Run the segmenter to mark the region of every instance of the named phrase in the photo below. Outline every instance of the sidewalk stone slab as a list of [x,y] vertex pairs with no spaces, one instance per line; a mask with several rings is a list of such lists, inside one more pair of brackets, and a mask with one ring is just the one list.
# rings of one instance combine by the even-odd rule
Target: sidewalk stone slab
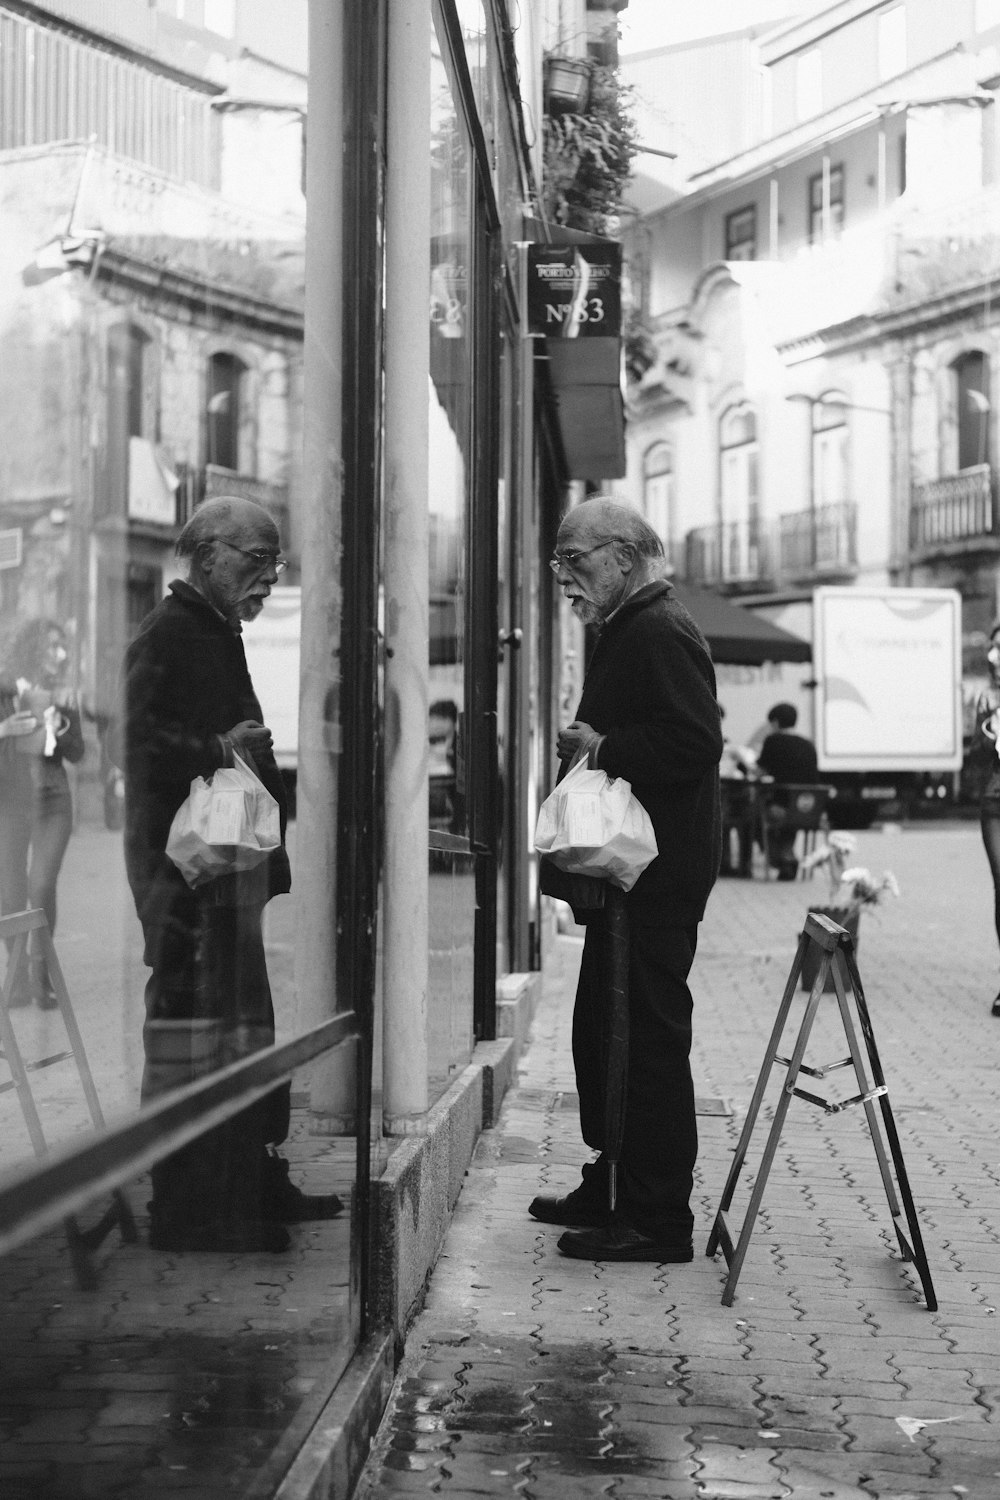
[[[495,1129],[483,1137],[400,1372],[398,1404],[391,1404],[359,1492],[359,1500],[402,1494],[523,1496],[525,1500],[629,1500],[944,1500],[1000,1497],[1000,1025],[987,1025],[996,947],[977,827],[972,826],[858,835],[860,862],[895,870],[906,895],[865,927],[860,952],[865,988],[940,1307],[930,1315],[913,1267],[902,1261],[863,1112],[828,1117],[793,1100],[732,1307],[721,1307],[726,1264],[703,1254],[786,977],[805,905],[819,895],[791,883],[720,882],[710,902],[691,982],[696,1004],[693,1067],[697,1095],[726,1099],[731,1117],[699,1117],[700,1151],[694,1195],[696,1261],[682,1268],[566,1262],[556,1251],[559,1229],[535,1224],[526,1213],[534,1193],[571,1191],[588,1152],[579,1139],[569,1031],[580,938],[546,935],[543,991],[531,1038]],[[440,1414],[458,1442],[452,1459],[415,1476],[386,1467],[393,1433],[417,1414]],[[740,1224],[778,1093],[770,1089],[734,1200],[731,1223]],[[823,1006],[813,1036],[818,1060],[845,1054],[836,1011]],[[941,880],[947,872],[947,913],[942,909]]]

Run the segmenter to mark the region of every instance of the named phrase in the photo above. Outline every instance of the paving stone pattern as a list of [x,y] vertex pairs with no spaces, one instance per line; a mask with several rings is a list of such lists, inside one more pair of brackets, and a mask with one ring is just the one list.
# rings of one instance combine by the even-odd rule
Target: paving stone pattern
[[[1000,1024],[987,1014],[999,974],[989,878],[975,825],[861,833],[856,861],[898,874],[904,896],[862,920],[859,962],[941,1310],[927,1312],[915,1271],[901,1260],[863,1111],[830,1115],[793,1100],[733,1307],[720,1305],[726,1264],[703,1253],[786,978],[805,906],[828,898],[825,883],[721,882],[712,898],[693,977],[696,1009],[695,1082],[699,1097],[726,1099],[730,1112],[700,1118],[695,1261],[683,1266],[593,1264],[565,1259],[555,1249],[560,1230],[531,1221],[525,1207],[536,1191],[568,1191],[585,1159],[572,1098],[569,1021],[581,943],[576,935],[553,938],[532,1040],[497,1127],[480,1142],[359,1491],[360,1500],[415,1495],[692,1500],[846,1500],[851,1497],[909,1500],[1000,1497],[1000,1148],[998,1144]],[[832,996],[814,1030],[809,1060],[826,1063],[847,1052]],[[756,1167],[777,1093],[771,1088],[746,1163]],[[732,1208],[737,1230],[753,1178],[747,1170]]]
[[[299,1426],[308,1430],[310,1408],[349,1349],[348,1306],[349,1216],[294,1227],[292,1249],[284,1254],[171,1254],[151,1251],[146,1244],[148,1179],[128,1189],[142,1236],[140,1245],[123,1246],[114,1230],[93,1257],[99,1285],[93,1292],[77,1288],[63,1233],[47,1234],[0,1261],[0,1500],[150,1500],[167,1494],[195,1500],[244,1495]],[[286,1151],[296,1180],[310,1191],[350,1195],[352,1160],[337,1142],[308,1141],[297,1124]]]

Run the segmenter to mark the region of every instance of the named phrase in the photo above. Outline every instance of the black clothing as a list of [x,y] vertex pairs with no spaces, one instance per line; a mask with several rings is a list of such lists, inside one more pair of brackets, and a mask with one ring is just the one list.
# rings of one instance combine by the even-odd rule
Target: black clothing
[[[689,1202],[698,1140],[690,1065],[692,1001],[687,981],[697,942],[697,927],[719,868],[721,845],[718,768],[723,746],[713,667],[705,640],[667,582],[657,582],[635,592],[607,624],[598,640],[575,717],[605,736],[596,760],[609,775],[625,777],[652,818],[659,853],[625,898],[630,930],[629,1003],[630,1029],[625,1122],[616,1217],[661,1242],[689,1239],[693,1222]],[[574,1011],[573,1044],[583,1138],[595,1151],[604,1149],[607,990],[605,914],[597,911],[589,921]],[[587,1190],[607,1184],[601,1158],[583,1173]]]
[[814,785],[818,779],[817,753],[811,740],[791,731],[779,731],[768,735],[763,742],[758,760],[759,769],[776,782]]
[[[816,751],[812,741],[791,731],[779,731],[769,735],[763,743],[758,760],[759,769],[778,783],[809,785],[815,784],[819,776]],[[787,806],[787,795],[775,790],[769,794],[766,814],[769,824],[768,844],[771,866],[779,870],[780,878],[790,880],[795,878],[798,868],[795,846],[797,830],[782,827],[782,809]]]
[[[173,582],[170,595],[148,615],[126,653],[124,745],[120,755],[126,777],[125,850],[127,873],[145,938],[145,961],[152,971],[146,987],[145,1057],[142,1096],[145,1101],[274,1042],[274,1017],[261,930],[263,908],[269,898],[291,888],[285,845],[286,804],[280,775],[271,753],[255,755],[255,770],[281,807],[282,845],[253,870],[222,876],[193,891],[164,852],[171,822],[196,776],[209,777],[224,761],[220,736],[244,720],[262,720],[239,635],[190,584]],[[211,1225],[223,1229],[264,1219],[270,1157],[265,1146],[282,1142],[288,1131],[290,1090],[286,1085],[153,1167],[152,1233],[155,1240]]]
[[[173,816],[189,793],[191,779],[210,776],[224,762],[220,736],[242,721],[263,719],[250,679],[241,638],[195,588],[176,580],[169,595],[145,618],[125,657],[125,741],[121,760],[126,778],[125,858],[129,881],[141,921],[159,924],[175,906],[193,912],[195,897],[164,850]],[[282,845],[251,871],[220,877],[207,887],[215,904],[265,903],[271,896],[290,890],[290,871],[283,841],[287,818],[284,785],[271,752],[255,757],[255,771],[281,808]]]
[[647,585],[628,598],[601,633],[588,669],[576,717],[605,736],[596,764],[610,776],[625,777],[652,820],[659,854],[641,875],[627,898],[630,911],[639,909],[670,925],[687,926],[700,920],[718,872],[721,853],[721,827],[718,768],[723,745],[713,666],[705,639],[667,581]]
[[[697,944],[697,924],[684,928],[631,919],[629,949],[629,1045],[624,1134],[619,1172],[617,1216],[659,1241],[690,1239],[694,1220],[689,1206],[698,1142],[693,1083],[690,1070],[693,1001],[687,982]],[[588,924],[573,1017],[573,1053],[580,1104],[581,1130],[585,1143],[597,1152],[605,1148],[604,1130],[607,1002],[606,930],[602,919]],[[602,1184],[601,1202],[607,1203],[606,1174],[599,1169],[596,1177]]]

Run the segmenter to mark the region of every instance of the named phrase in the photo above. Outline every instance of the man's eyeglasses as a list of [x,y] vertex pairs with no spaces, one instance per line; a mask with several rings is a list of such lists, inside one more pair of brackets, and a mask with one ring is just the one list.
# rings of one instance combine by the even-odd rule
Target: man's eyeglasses
[[280,555],[260,550],[250,550],[237,546],[223,538],[217,538],[225,545],[251,559],[261,572],[272,566],[278,576],[288,568],[288,560]]
[[568,549],[562,552],[557,552],[549,560],[549,568],[556,574],[564,567],[570,571],[574,570],[581,559],[602,548],[613,543],[616,539],[611,538],[603,541],[587,549]]

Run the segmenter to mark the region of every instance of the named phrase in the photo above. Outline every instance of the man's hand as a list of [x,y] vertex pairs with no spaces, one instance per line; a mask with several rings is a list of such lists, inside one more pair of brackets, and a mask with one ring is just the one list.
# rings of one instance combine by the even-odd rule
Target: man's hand
[[602,738],[592,726],[580,721],[574,721],[559,731],[556,743],[558,756],[562,760],[572,760],[578,755],[585,755]]
[[228,731],[225,737],[231,742],[234,751],[245,759],[247,755],[253,756],[259,752],[268,752],[272,745],[272,732],[257,721],[243,721]]

